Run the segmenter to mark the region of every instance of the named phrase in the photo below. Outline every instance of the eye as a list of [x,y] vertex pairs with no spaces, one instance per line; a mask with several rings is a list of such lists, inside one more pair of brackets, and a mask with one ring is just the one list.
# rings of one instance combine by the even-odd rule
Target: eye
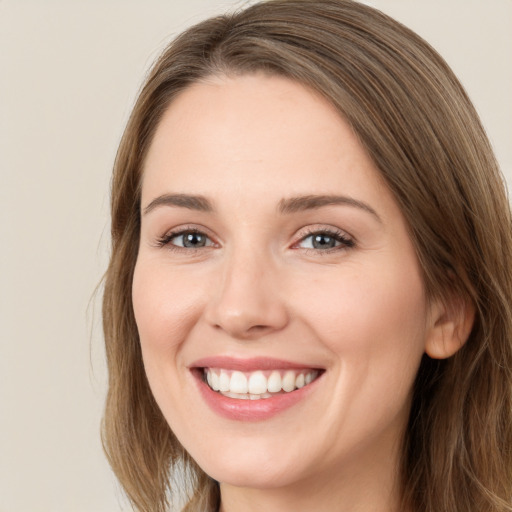
[[158,240],[158,246],[174,246],[174,248],[191,249],[197,249],[214,246],[214,242],[203,232],[196,230],[187,229],[181,231],[168,233]]
[[206,235],[198,232],[188,232],[173,236],[170,241],[171,242],[178,247],[193,248],[204,247],[208,245],[211,245],[210,241]]
[[302,238],[296,245],[297,247],[305,249],[324,251],[349,248],[355,245],[354,241],[341,231],[320,230],[318,231],[312,232]]

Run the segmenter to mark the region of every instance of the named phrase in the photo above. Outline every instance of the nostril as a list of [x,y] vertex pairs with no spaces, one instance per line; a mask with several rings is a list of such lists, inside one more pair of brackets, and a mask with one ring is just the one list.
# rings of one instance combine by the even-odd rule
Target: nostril
[[262,336],[272,331],[272,326],[260,324],[252,326],[248,329],[247,329],[244,335],[241,336],[244,338],[249,338]]
[[244,297],[224,293],[221,300],[213,300],[208,306],[205,313],[205,319],[217,331],[224,331],[233,337],[243,339],[261,336],[273,331],[279,330],[286,326],[288,319],[287,313],[284,303],[280,301],[270,294],[264,294],[264,297],[260,296]]

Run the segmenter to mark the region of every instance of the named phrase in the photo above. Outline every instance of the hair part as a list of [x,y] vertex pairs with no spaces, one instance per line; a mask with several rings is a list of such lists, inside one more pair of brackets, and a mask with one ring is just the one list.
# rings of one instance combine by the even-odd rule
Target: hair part
[[159,121],[175,97],[189,86],[214,75],[231,76],[263,72],[292,79],[324,96],[350,125],[391,189],[406,219],[423,273],[428,297],[443,300],[450,296],[473,303],[477,316],[468,342],[451,359],[437,360],[424,356],[415,385],[412,409],[403,448],[401,479],[404,508],[419,512],[512,512],[512,268],[511,213],[502,177],[479,118],[466,93],[444,60],[422,39],[407,28],[378,11],[349,0],[271,0],[232,14],[213,18],[188,29],[165,50],[152,69],[134,107],[117,154],[112,181],[112,254],[105,281],[103,320],[109,372],[109,388],[103,424],[104,446],[112,467],[133,505],[140,511],[164,512],[173,496],[169,475],[179,466],[191,475],[191,498],[184,511],[216,510],[219,502],[218,486],[194,463],[171,432],[152,395],[144,371],[131,298],[131,288],[139,241],[141,180],[146,155]]

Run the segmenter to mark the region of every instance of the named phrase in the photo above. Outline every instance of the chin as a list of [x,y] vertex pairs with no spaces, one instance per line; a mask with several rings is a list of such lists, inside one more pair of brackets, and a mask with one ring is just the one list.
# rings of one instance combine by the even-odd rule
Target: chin
[[275,460],[271,460],[264,463],[254,464],[242,457],[238,457],[232,465],[227,461],[223,461],[222,465],[214,465],[205,468],[205,472],[214,479],[220,483],[237,487],[259,489],[273,489],[286,487],[299,478],[294,467],[294,470],[288,470],[275,464]]
[[267,449],[256,443],[251,449],[246,443],[244,448],[235,445],[245,443],[235,443],[231,449],[213,450],[206,454],[197,454],[196,461],[206,474],[218,482],[238,487],[265,489],[285,487],[304,477],[303,473],[307,470],[305,460],[298,461],[296,456],[290,457],[280,449]]

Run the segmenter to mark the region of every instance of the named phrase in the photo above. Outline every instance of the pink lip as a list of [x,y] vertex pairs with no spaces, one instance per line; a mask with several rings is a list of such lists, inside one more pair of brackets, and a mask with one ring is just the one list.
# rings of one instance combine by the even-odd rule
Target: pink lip
[[293,362],[271,358],[260,357],[244,359],[235,358],[227,356],[214,356],[200,359],[191,364],[189,368],[219,368],[249,372],[258,370],[293,369],[301,370],[302,369],[322,369],[316,365],[311,366]]
[[262,421],[270,418],[291,407],[307,397],[315,389],[322,375],[310,384],[300,389],[287,393],[276,395],[270,398],[255,400],[246,400],[229,398],[213,390],[203,381],[202,368],[219,368],[244,371],[283,369],[313,369],[318,367],[294,363],[287,361],[265,358],[239,359],[222,356],[216,356],[195,361],[190,367],[202,397],[210,408],[219,415],[230,420],[241,421]]

